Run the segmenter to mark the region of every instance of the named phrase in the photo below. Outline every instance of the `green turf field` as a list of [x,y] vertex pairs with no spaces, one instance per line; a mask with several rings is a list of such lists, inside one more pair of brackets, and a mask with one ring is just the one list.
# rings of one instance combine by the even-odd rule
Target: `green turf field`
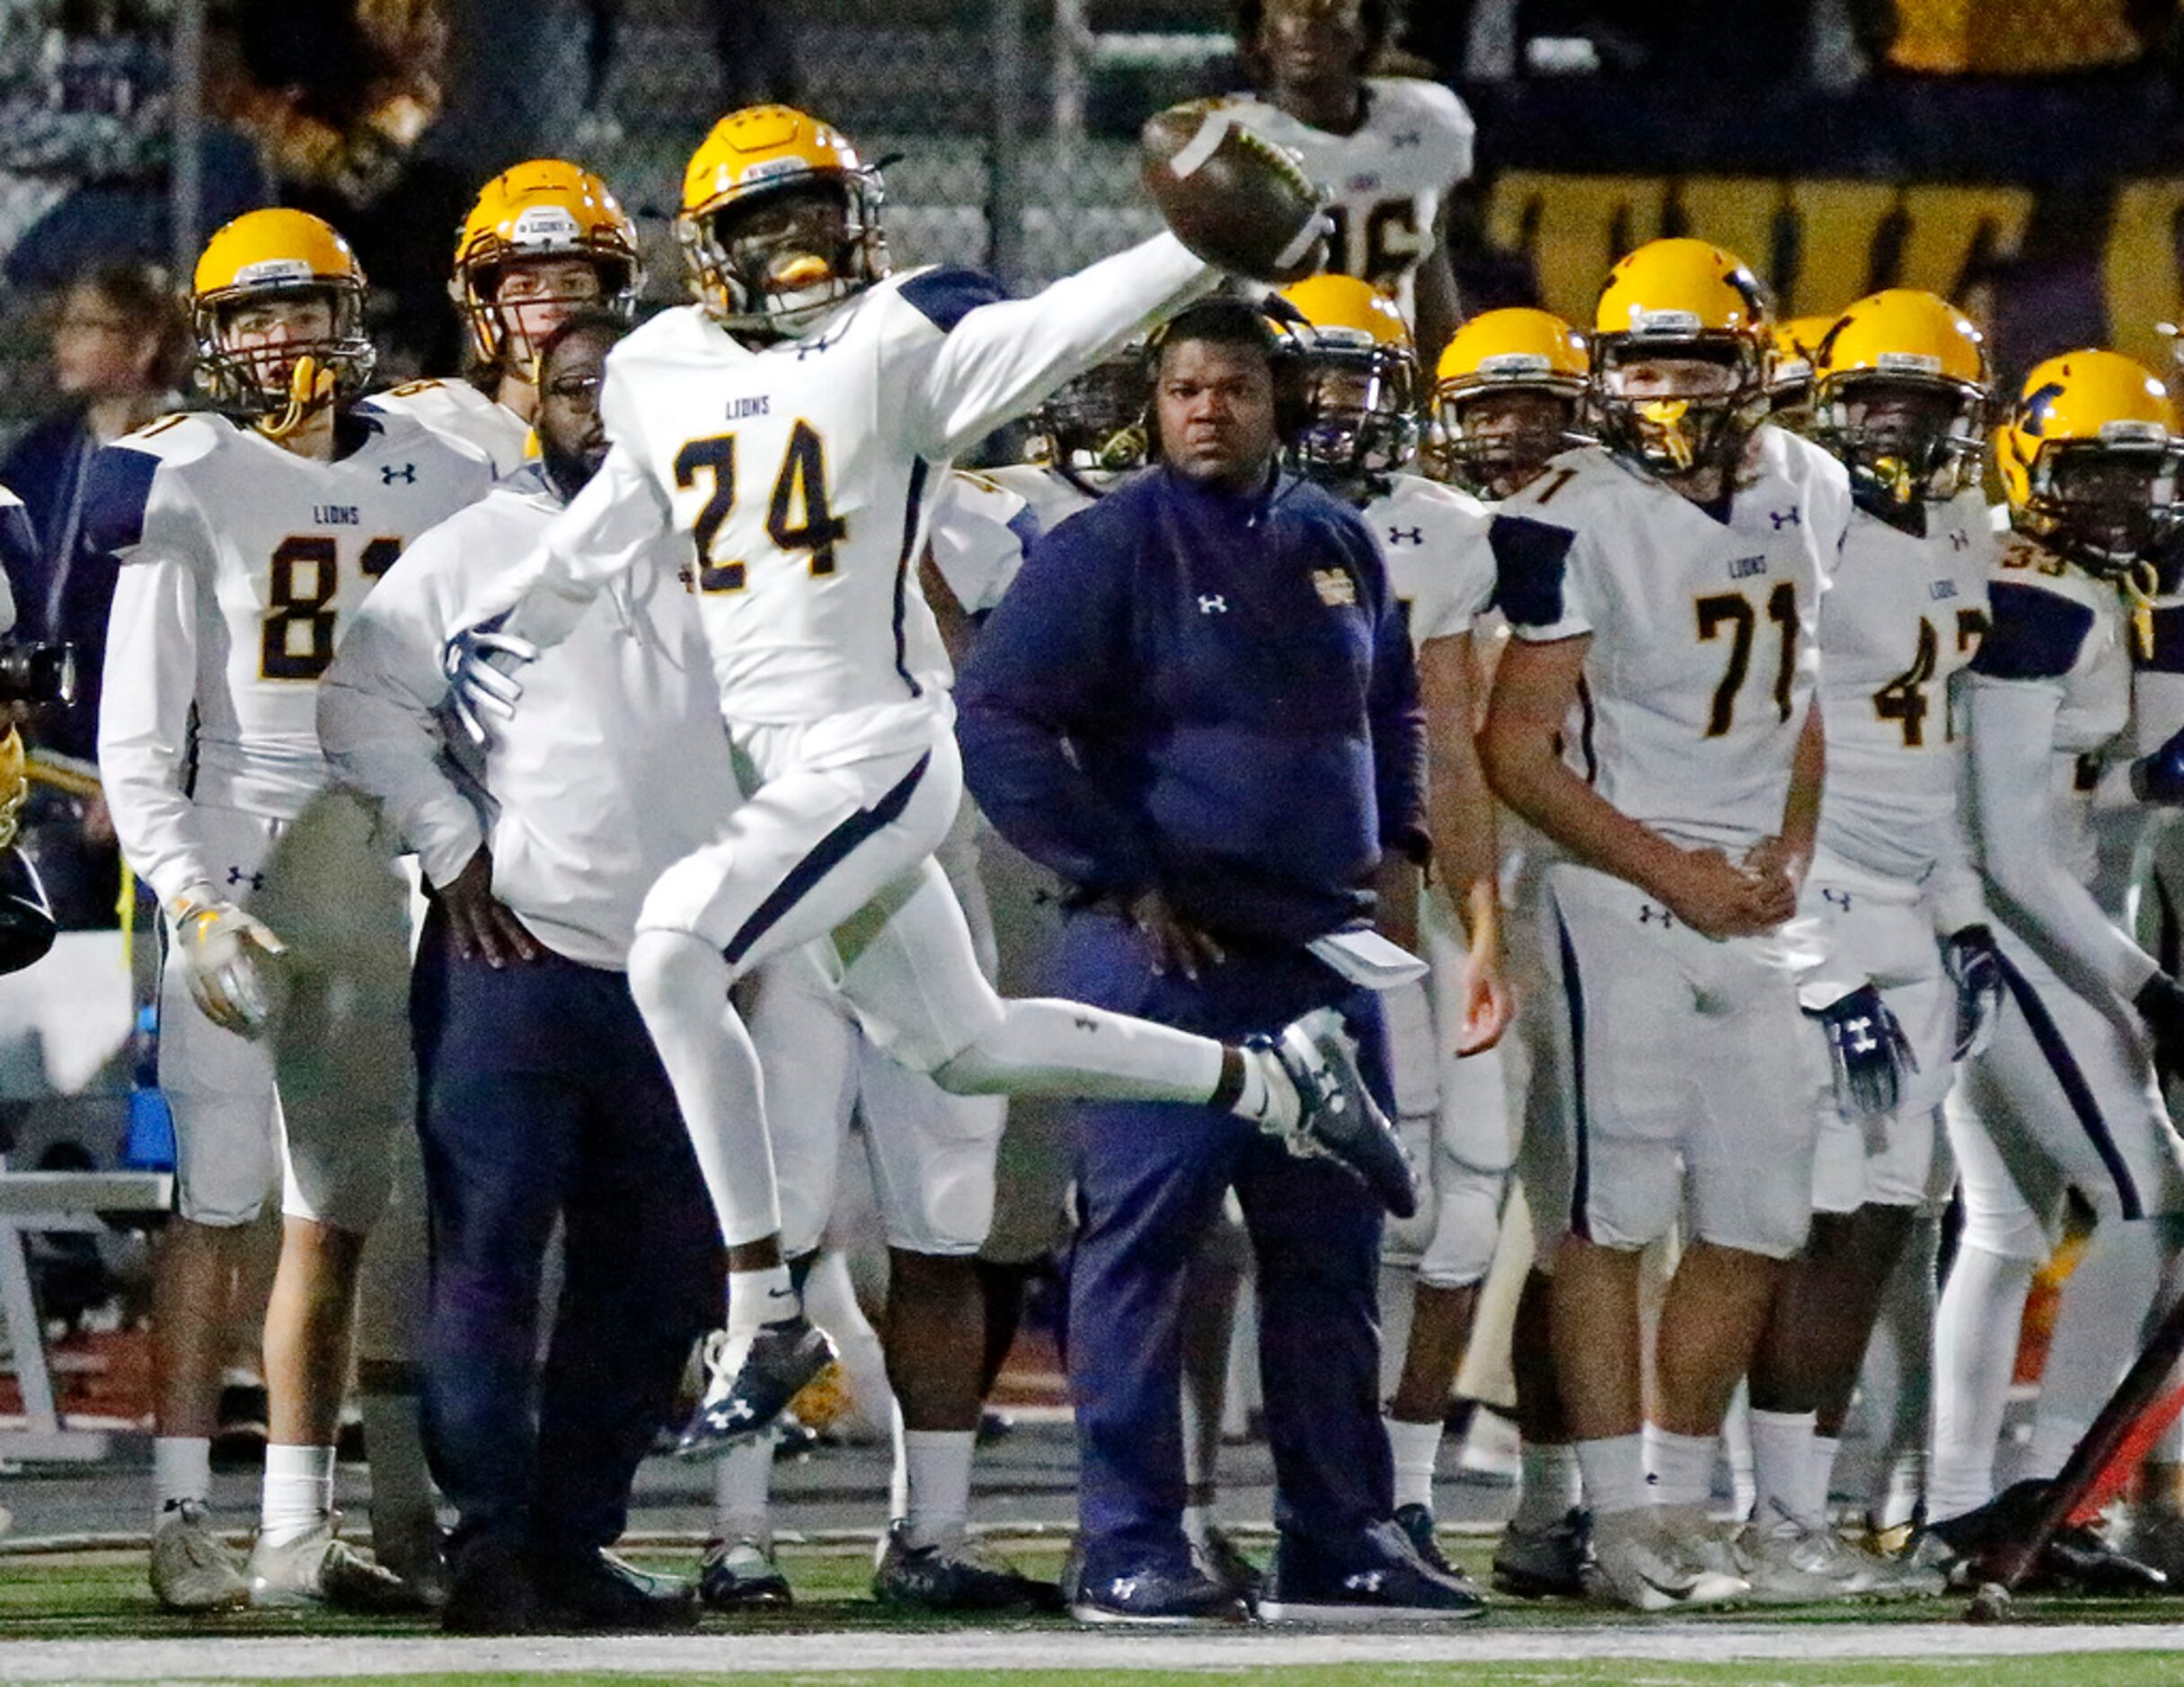
[[[29,1678],[10,1666],[8,1642],[155,1642],[156,1677],[138,1668],[148,1649],[139,1646],[128,1679],[335,1680],[224,1662],[208,1674],[206,1643],[225,1639],[338,1642],[343,1682],[448,1683],[469,1687],[520,1683],[734,1682],[740,1687],[914,1679],[934,1687],[1006,1687],[1038,1679],[1127,1687],[1213,1680],[1269,1680],[1283,1687],[1374,1687],[1379,1683],[1508,1683],[1516,1687],[1631,1683],[1633,1687],[1871,1687],[1968,1683],[1982,1687],[2184,1687],[2184,1652],[2125,1650],[2024,1656],[1972,1656],[1994,1632],[2037,1644],[2037,1630],[2093,1622],[2127,1647],[2128,1626],[2184,1621],[2184,1603],[2024,1599],[2005,1632],[1964,1626],[1961,1600],[1881,1608],[1794,1608],[1676,1619],[1617,1618],[1587,1609],[1499,1602],[1484,1624],[1437,1636],[1430,1662],[1394,1656],[1348,1664],[1340,1648],[1366,1641],[1349,1634],[1302,1649],[1317,1656],[1285,1662],[1285,1636],[1260,1631],[1232,1666],[1216,1653],[1180,1668],[1129,1650],[1136,1637],[1083,1633],[1063,1619],[999,1623],[906,1618],[881,1611],[869,1597],[869,1552],[789,1548],[783,1560],[800,1597],[795,1612],[734,1621],[710,1617],[701,1639],[679,1641],[692,1673],[652,1674],[636,1640],[628,1658],[565,1656],[535,1672],[505,1667],[516,1658],[430,1656],[437,1631],[429,1622],[264,1612],[193,1621],[164,1615],[154,1608],[137,1553],[104,1552],[0,1557],[0,1683]],[[1721,1657],[1615,1657],[1667,1633],[1687,1636],[1702,1652],[1710,1630],[1720,1635]],[[1531,1656],[1465,1662],[1469,1637],[1521,1639]],[[1057,1568],[1059,1546],[1040,1541],[1005,1549],[1028,1571]],[[1736,1636],[1757,1625],[1783,1656],[1735,1657]],[[1483,1578],[1488,1542],[1458,1541],[1455,1554]],[[79,1672],[35,1679],[116,1680],[88,1653]],[[690,1554],[633,1554],[655,1568],[689,1568]],[[949,1641],[977,1641],[984,1650],[951,1667]],[[857,1643],[857,1656],[828,1658],[827,1634]],[[1862,1657],[1828,1657],[1826,1652],[1854,1639]],[[296,1655],[283,1669],[328,1667]],[[507,1643],[551,1652],[553,1640]],[[1900,1634],[1905,1657],[1885,1655]],[[1555,1656],[1558,1636],[1567,1636],[1569,1656]],[[874,1657],[900,1661],[874,1670]]]

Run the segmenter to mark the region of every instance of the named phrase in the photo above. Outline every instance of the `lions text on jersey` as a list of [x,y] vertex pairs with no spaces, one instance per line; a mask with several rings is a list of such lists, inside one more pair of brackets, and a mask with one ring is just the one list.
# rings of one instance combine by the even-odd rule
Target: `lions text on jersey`
[[1720,847],[1735,854],[1780,830],[1798,737],[1817,683],[1818,597],[1836,561],[1852,508],[1844,468],[1810,443],[1770,426],[1757,434],[1754,461],[1723,519],[1596,447],[1563,453],[1531,487],[1498,507],[1491,530],[1501,607],[1517,637],[1540,642],[1589,635],[1581,685],[1587,717],[1569,751],[1574,767],[1618,809],[1687,847]]
[[1855,513],[1820,617],[1820,687],[1827,756],[1817,847],[1841,861],[1906,885],[1923,885],[1935,871],[1966,870],[1960,810],[1962,747],[1950,705],[1950,681],[1972,659],[1988,623],[1987,589],[1996,546],[1976,491],[1927,508],[1923,534],[1914,534],[1861,510]]
[[344,455],[325,464],[303,457],[219,415],[172,415],[104,449],[94,461],[85,491],[84,529],[90,543],[122,562],[109,629],[100,752],[117,826],[132,864],[166,901],[202,878],[187,815],[194,804],[291,820],[328,779],[315,725],[317,682],[332,661],[348,617],[414,536],[483,495],[494,475],[483,455],[400,416],[353,411],[339,425],[358,436]]
[[1366,279],[1399,296],[1406,314],[1411,314],[1413,273],[1435,244],[1439,217],[1452,190],[1472,175],[1475,127],[1466,108],[1453,92],[1438,83],[1410,77],[1371,77],[1363,84],[1363,120],[1347,135],[1311,127],[1262,99],[1240,95],[1228,108],[1256,132],[1298,155],[1308,174],[1330,194],[1333,233],[1329,268]]
[[517,414],[464,380],[427,379],[411,382],[366,398],[363,407],[386,413],[406,415],[432,429],[473,446],[490,458],[497,474],[505,475],[517,471],[535,455],[535,444],[531,428]]

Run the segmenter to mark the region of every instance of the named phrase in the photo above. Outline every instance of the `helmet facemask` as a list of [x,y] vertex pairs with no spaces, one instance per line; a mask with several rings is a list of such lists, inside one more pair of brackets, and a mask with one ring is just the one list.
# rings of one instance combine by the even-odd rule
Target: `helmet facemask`
[[889,265],[880,216],[884,196],[877,171],[801,171],[793,181],[738,198],[711,212],[678,218],[677,230],[702,301],[731,332],[795,339],[825,318],[836,306],[888,275]]
[[2052,440],[2042,443],[2028,471],[2029,491],[2017,519],[2054,550],[2093,573],[2110,578],[2133,575],[2176,534],[2180,514],[2177,501],[2179,469],[2184,446],[2156,423],[2107,423],[2099,440]]
[[[377,354],[364,330],[364,289],[353,279],[313,277],[293,280],[243,284],[195,298],[193,307],[199,383],[223,411],[251,420],[272,437],[282,438],[319,411],[360,396],[369,382]],[[255,308],[282,301],[323,302],[328,324],[325,332],[273,338],[270,328],[256,334],[235,324]],[[238,345],[242,338],[260,338],[260,344]]]
[[1818,391],[1813,431],[1816,438],[1844,464],[1860,503],[1882,512],[1906,510],[1931,501],[1946,501],[1979,482],[1987,402],[1979,391],[1939,376],[1883,370],[1876,372],[1859,370],[1828,377]]
[[1751,433],[1766,418],[1768,404],[1764,357],[1758,343],[1741,334],[1701,332],[1690,335],[1604,334],[1596,349],[1592,391],[1603,443],[1666,479],[1711,469],[1735,473]]
[[1411,457],[1417,439],[1415,375],[1410,358],[1392,348],[1376,345],[1343,345],[1326,331],[1302,330],[1305,343],[1301,368],[1301,419],[1287,442],[1291,459],[1302,472],[1318,478],[1349,480],[1386,475]]
[[1577,393],[1533,384],[1500,386],[1487,384],[1444,393],[1437,405],[1439,437],[1435,454],[1443,477],[1476,496],[1493,501],[1511,497],[1535,478],[1552,458],[1583,439],[1577,428],[1581,400]]
[[[473,343],[487,363],[529,380],[539,349],[561,321],[585,309],[606,309],[625,321],[632,318],[641,280],[635,261],[618,253],[575,249],[537,251],[507,248],[491,257],[464,266],[458,283],[460,301],[472,330]],[[589,288],[559,284],[522,290],[522,297],[502,298],[503,287],[511,275],[565,264],[584,266],[595,278]],[[553,320],[539,325],[527,318],[549,308],[556,313]]]
[[1147,454],[1146,413],[1152,400],[1152,374],[1145,354],[1134,351],[1119,355],[1092,367],[1058,390],[1039,407],[1031,419],[1044,462],[1065,474],[1117,473],[1143,466]]

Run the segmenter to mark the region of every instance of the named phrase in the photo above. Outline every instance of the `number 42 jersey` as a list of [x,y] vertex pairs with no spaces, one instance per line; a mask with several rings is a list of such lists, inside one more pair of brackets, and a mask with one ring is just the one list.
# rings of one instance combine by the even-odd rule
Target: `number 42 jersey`
[[1816,688],[1819,599],[1844,545],[1852,508],[1845,471],[1817,446],[1773,426],[1760,428],[1726,517],[1719,517],[1600,448],[1565,452],[1529,488],[1497,507],[1492,529],[1500,605],[1516,637],[1539,643],[1589,636],[1580,682],[1580,710],[1564,746],[1571,765],[1618,809],[1685,847],[1719,847],[1734,856],[1780,830],[1796,745]]
[[189,812],[197,804],[290,820],[330,778],[316,731],[316,693],[351,614],[413,538],[484,494],[494,474],[485,455],[403,417],[351,411],[338,423],[350,449],[332,463],[311,461],[222,416],[204,412],[168,417],[107,447],[94,460],[85,490],[84,528],[90,543],[120,561],[107,647],[99,743],[106,786],[125,852],[164,902],[205,877]]

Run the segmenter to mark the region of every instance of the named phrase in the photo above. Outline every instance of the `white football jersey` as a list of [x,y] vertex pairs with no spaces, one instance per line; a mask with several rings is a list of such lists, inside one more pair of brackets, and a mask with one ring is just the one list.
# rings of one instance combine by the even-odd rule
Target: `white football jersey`
[[84,525],[88,542],[121,562],[110,623],[100,727],[101,758],[116,826],[132,864],[165,900],[199,880],[189,813],[194,804],[293,819],[329,777],[315,727],[316,692],[351,614],[413,537],[482,496],[495,476],[484,455],[402,416],[356,411],[342,423],[364,433],[357,446],[332,463],[312,462],[216,413],[172,415],[109,446],[95,458],[86,483]]
[[1452,190],[1472,174],[1475,127],[1467,108],[1449,88],[1436,82],[1412,77],[1369,77],[1364,82],[1364,117],[1357,128],[1346,135],[1313,128],[1257,96],[1236,96],[1227,107],[1259,134],[1298,155],[1306,172],[1330,194],[1333,232],[1329,269],[1361,278],[1398,296],[1407,315],[1412,313],[1413,273],[1435,244],[1437,221]]
[[600,472],[550,531],[540,551],[507,576],[511,629],[551,645],[608,579],[656,555],[662,528],[690,535],[687,586],[701,600],[727,719],[737,727],[844,720],[838,736],[869,751],[929,738],[937,700],[924,676],[945,672],[945,655],[916,579],[939,481],[955,455],[1111,350],[1154,316],[1210,289],[1216,276],[1171,235],[1161,235],[1018,301],[1004,299],[990,278],[961,269],[928,269],[892,277],[856,295],[798,339],[745,344],[695,305],[663,312],[617,345],[607,358],[601,410],[613,446]]
[[1848,530],[1852,502],[1843,466],[1810,443],[1770,425],[1758,430],[1755,456],[1723,521],[1601,448],[1564,452],[1534,484],[1496,508],[1492,526],[1499,605],[1516,636],[1538,642],[1589,635],[1580,685],[1581,725],[1566,749],[1571,765],[1618,809],[1687,847],[1720,847],[1735,855],[1780,829],[1797,739],[1817,680],[1817,605]]
[[[2004,539],[1990,585],[1991,630],[1973,669],[1976,683],[2038,685],[2057,693],[2047,794],[2054,857],[2083,883],[2091,884],[2099,865],[2092,810],[2101,758],[2132,723],[2133,662],[2131,619],[2114,585],[2091,576],[2028,538],[2013,534]],[[2037,805],[2040,793],[2025,792],[2022,799]]]
[[19,499],[4,486],[0,486],[0,634],[13,630],[17,615],[13,592],[16,575],[37,567],[40,558],[37,539],[26,508]]
[[1988,623],[1987,584],[1999,552],[1978,493],[1973,490],[1926,511],[1926,533],[1917,537],[1863,510],[1854,511],[1841,558],[1820,613],[1820,694],[1826,736],[1826,767],[1818,835],[1819,848],[1851,864],[1902,883],[1922,885],[1939,865],[1953,870],[1965,857],[1960,807],[1964,752],[1950,711],[1950,680],[1971,661]]
[[1435,640],[1467,632],[1492,599],[1495,588],[1494,559],[1489,538],[1490,518],[1484,506],[1471,495],[1414,474],[1396,473],[1360,513],[1381,550],[1394,596],[1403,607],[1413,648],[1419,650]]
[[[994,609],[1012,583],[1032,543],[1048,529],[1096,501],[1097,495],[1045,464],[1018,464],[984,471],[952,471],[947,478],[945,494],[934,516],[930,542],[934,566],[967,614],[979,614]],[[1088,484],[1110,481],[1118,477],[1101,476]]]
[[407,383],[364,399],[361,405],[385,413],[406,414],[436,432],[447,434],[480,450],[490,458],[498,475],[512,473],[537,455],[533,428],[514,412],[464,380],[427,379]]

